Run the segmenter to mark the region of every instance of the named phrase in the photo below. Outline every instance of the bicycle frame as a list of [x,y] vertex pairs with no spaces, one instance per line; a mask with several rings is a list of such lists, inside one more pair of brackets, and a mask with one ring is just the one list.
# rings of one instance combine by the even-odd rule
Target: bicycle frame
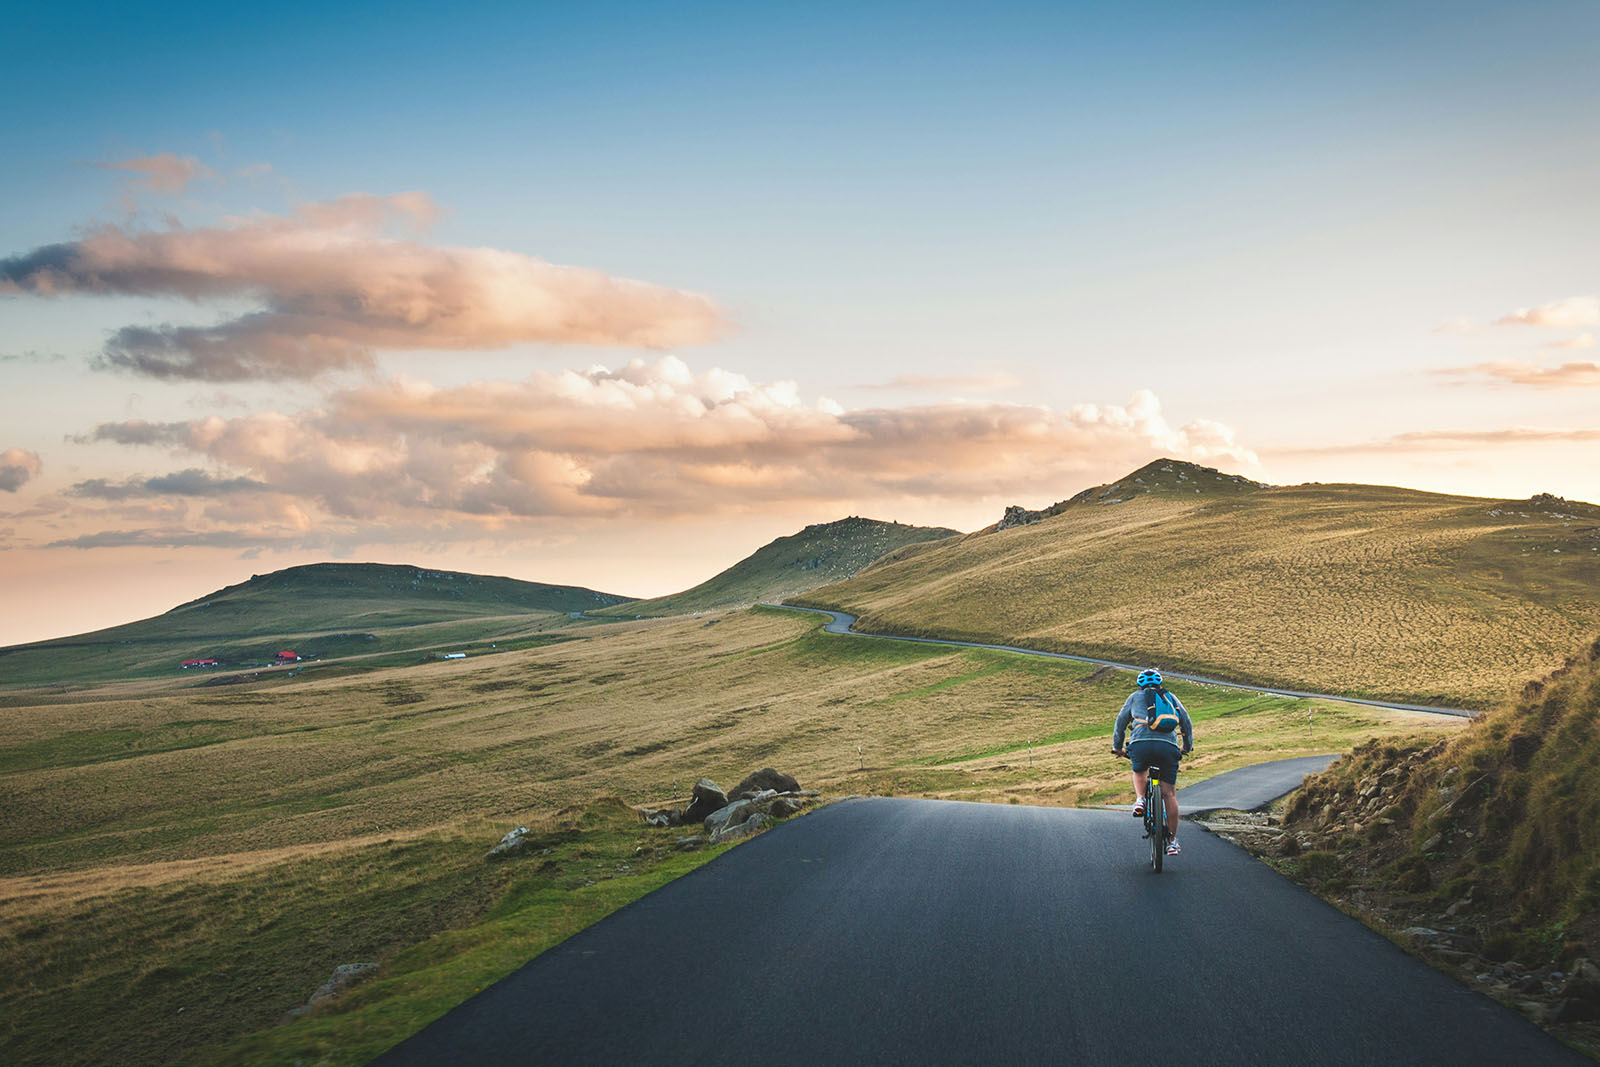
[[1160,788],[1159,769],[1151,766],[1147,783],[1144,814],[1145,836],[1149,839],[1151,847],[1151,865],[1154,873],[1162,873],[1166,846],[1166,804]]
[[[1152,766],[1147,777],[1143,820],[1145,831],[1144,836],[1151,842],[1151,865],[1154,872],[1162,873],[1168,834],[1166,828],[1167,816],[1165,798],[1162,794],[1159,768]],[[1132,759],[1124,752],[1115,749],[1113,754],[1125,759]]]

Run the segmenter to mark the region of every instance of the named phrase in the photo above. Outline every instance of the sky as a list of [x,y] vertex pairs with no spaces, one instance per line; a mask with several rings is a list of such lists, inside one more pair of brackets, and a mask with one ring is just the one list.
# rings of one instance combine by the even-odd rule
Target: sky
[[1585,3],[593,4],[107,5],[64,2],[7,12],[0,53],[0,313],[0,644],[59,637],[154,614],[255,573],[322,560],[403,562],[650,596],[690,587],[776,537],[851,514],[969,530],[994,522],[1009,503],[1038,508],[1168,455],[1279,484],[1356,481],[1510,499],[1542,492],[1600,502],[1600,196],[1600,5]]

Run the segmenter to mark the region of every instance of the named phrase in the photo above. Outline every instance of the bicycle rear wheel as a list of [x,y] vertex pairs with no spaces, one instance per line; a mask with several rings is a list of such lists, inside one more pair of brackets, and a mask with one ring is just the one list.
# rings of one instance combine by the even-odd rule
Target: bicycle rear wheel
[[1161,873],[1163,868],[1166,842],[1164,797],[1160,793],[1159,785],[1152,777],[1147,794],[1147,826],[1151,848],[1151,863],[1154,873]]

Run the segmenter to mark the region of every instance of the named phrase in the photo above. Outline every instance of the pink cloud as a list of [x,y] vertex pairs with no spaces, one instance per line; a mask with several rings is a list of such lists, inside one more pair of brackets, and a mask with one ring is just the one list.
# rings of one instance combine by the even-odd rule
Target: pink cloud
[[41,472],[42,462],[37,453],[20,448],[12,447],[0,453],[0,491],[15,492]]
[[226,504],[239,507],[250,484],[295,499],[307,514],[333,523],[380,524],[444,521],[481,529],[508,521],[553,516],[696,516],[859,501],[988,499],[998,494],[1063,495],[1108,464],[1135,466],[1163,452],[1202,461],[1252,466],[1256,459],[1227,426],[1203,420],[1172,426],[1153,393],[1139,392],[1127,405],[1081,405],[1068,411],[1014,404],[968,403],[846,410],[826,400],[806,402],[791,382],[759,383],[720,369],[696,374],[674,357],[612,369],[536,373],[522,382],[485,382],[445,389],[415,382],[391,382],[333,393],[321,409],[157,424],[134,422],[103,424],[91,437],[131,445],[154,445],[207,459],[216,472],[203,479],[135,479],[116,487],[181,486],[209,492],[227,485]]
[[1496,382],[1553,389],[1591,387],[1600,385],[1600,362],[1570,362],[1557,367],[1547,367],[1524,361],[1492,361],[1464,367],[1439,369],[1432,372],[1444,376],[1486,378]]
[[1588,349],[1596,347],[1597,343],[1595,334],[1585,332],[1576,336],[1557,340],[1546,343],[1543,347],[1547,349],[1563,350],[1568,349]]
[[193,181],[217,177],[216,172],[191,156],[180,157],[171,153],[162,153],[153,156],[133,158],[115,162],[99,164],[103,169],[131,172],[145,176],[136,186],[149,191],[169,195],[180,195]]
[[184,297],[196,302],[245,299],[260,302],[257,309],[213,325],[126,326],[112,335],[101,355],[101,365],[158,378],[220,381],[298,378],[372,365],[374,351],[385,349],[493,349],[527,341],[657,348],[708,341],[723,333],[727,324],[707,297],[491,248],[434,246],[389,236],[384,229],[396,221],[424,231],[439,213],[427,194],[415,192],[382,197],[361,194],[301,207],[291,217],[257,216],[210,228],[150,230],[105,226],[80,241],[51,245],[0,261],[0,295],[122,294]]
[[1523,325],[1567,328],[1600,325],[1600,296],[1575,296],[1531,308],[1520,308],[1496,320],[1495,325]]

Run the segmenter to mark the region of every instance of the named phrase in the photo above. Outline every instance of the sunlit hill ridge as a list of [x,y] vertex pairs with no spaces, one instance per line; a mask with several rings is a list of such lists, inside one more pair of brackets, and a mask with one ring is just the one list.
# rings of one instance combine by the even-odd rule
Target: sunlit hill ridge
[[1547,495],[1517,501],[1443,495],[1387,486],[1329,485],[1270,486],[1180,461],[1159,460],[1112,483],[1088,489],[1039,512],[1011,509],[1008,522],[963,537],[903,548],[852,579],[817,590],[794,602],[859,613],[863,630],[1001,642],[1196,669],[1227,677],[1323,691],[1482,707],[1561,665],[1570,651],[1600,631],[1600,507]]

